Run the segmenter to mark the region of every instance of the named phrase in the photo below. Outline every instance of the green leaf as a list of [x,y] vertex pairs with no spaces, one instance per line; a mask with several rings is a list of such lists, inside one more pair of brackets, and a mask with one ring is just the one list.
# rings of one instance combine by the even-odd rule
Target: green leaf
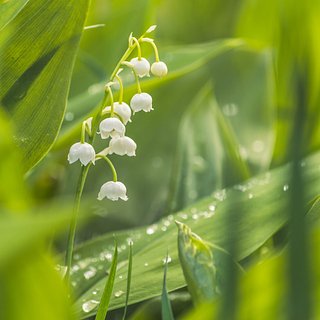
[[118,253],[117,244],[115,244],[115,248],[112,261],[109,275],[106,283],[104,288],[100,303],[95,320],[105,320],[107,313],[109,304],[113,289],[114,285],[115,277],[116,277]]
[[162,313],[162,320],[173,320],[174,318],[170,301],[169,296],[167,291],[166,282],[167,273],[168,265],[168,253],[165,260],[164,272],[163,281],[162,294],[161,299],[162,303],[161,304],[162,306],[161,311],[162,309],[161,315]]
[[12,118],[15,129],[15,138],[22,152],[24,170],[28,170],[41,160],[51,147],[58,133],[64,114],[72,70],[85,19],[89,0],[72,1],[60,0],[55,1],[37,0],[30,0],[6,27],[1,31],[0,40],[0,61],[2,62],[0,72],[1,83],[0,88],[0,105]]
[[188,287],[194,303],[201,303],[207,300],[211,300],[222,293],[225,288],[228,275],[229,266],[232,265],[233,271],[238,273],[242,270],[240,266],[234,262],[231,256],[226,251],[221,248],[202,240],[198,235],[194,234],[188,226],[180,222],[176,221],[179,230],[178,237],[178,242],[179,258]]
[[[237,254],[233,257],[237,262],[247,257],[260,247],[282,227],[287,223],[287,205],[290,198],[287,191],[290,187],[289,179],[291,171],[290,164],[251,179],[243,184],[215,192],[213,195],[174,215],[167,216],[156,224],[142,228],[118,232],[116,236],[119,246],[118,270],[114,290],[124,292],[126,284],[125,276],[127,271],[128,242],[133,241],[135,248],[133,256],[132,285],[131,283],[130,303],[141,301],[161,294],[161,282],[163,271],[163,257],[159,253],[164,252],[168,249],[171,258],[170,269],[167,279],[168,292],[186,285],[179,262],[176,241],[176,229],[174,225],[174,220],[179,220],[189,225],[195,232],[208,241],[223,248],[230,247],[227,222],[232,221],[237,231]],[[105,280],[105,271],[106,261],[110,261],[113,249],[113,233],[92,240],[82,245],[75,252],[75,260],[71,278],[78,296],[77,305],[78,311],[83,318],[94,313],[82,313],[82,303],[92,299],[99,299]],[[305,194],[305,203],[317,195],[317,187],[320,182],[320,173],[318,169],[318,164],[320,160],[320,153],[316,153],[304,160],[302,168]],[[115,309],[125,305],[125,296],[113,296],[110,302],[110,309]],[[85,272],[93,267],[96,273],[89,279],[84,277]],[[238,211],[240,206],[242,214],[239,218]]]
[[236,137],[230,125],[221,112],[213,96],[211,84],[207,84],[198,94],[186,111],[182,120],[179,134],[175,167],[173,171],[173,189],[171,193],[171,198],[170,211],[176,211],[183,208],[197,200],[209,195],[214,190],[236,184],[249,178],[250,174],[247,166],[245,162],[241,157]]
[[0,30],[6,26],[23,8],[29,0],[22,0],[8,1],[2,0],[0,4]]

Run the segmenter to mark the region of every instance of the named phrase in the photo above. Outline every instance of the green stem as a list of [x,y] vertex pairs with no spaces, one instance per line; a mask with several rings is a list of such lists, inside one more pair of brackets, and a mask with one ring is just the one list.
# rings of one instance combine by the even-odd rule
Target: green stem
[[115,168],[113,164],[110,159],[106,156],[101,154],[98,154],[96,157],[96,159],[100,158],[105,160],[107,162],[111,169],[113,176],[113,181],[116,182],[117,182],[117,173]]
[[149,39],[151,40],[142,39],[143,42],[146,42],[151,44],[153,48],[155,56],[155,61],[158,62],[160,61],[158,50],[156,45],[153,40]]
[[138,76],[134,68],[131,68],[134,75],[137,86],[137,90],[139,94],[142,92],[140,84],[140,81]]
[[137,48],[138,54],[138,60],[141,60],[142,56],[141,48],[140,45],[139,40],[134,37],[130,38],[133,40]]
[[85,143],[85,136],[86,130],[86,126],[85,122],[82,123],[81,134],[81,143]]
[[121,104],[123,101],[123,96],[124,90],[123,83],[121,78],[117,73],[115,77],[118,81],[120,86],[119,97],[119,103]]
[[70,224],[68,239],[66,255],[65,259],[65,263],[67,268],[65,278],[67,282],[68,283],[69,283],[71,267],[72,265],[74,247],[75,237],[77,222],[79,214],[79,210],[81,198],[84,186],[89,169],[90,165],[86,165],[88,166],[82,166],[80,177],[77,185],[77,189],[75,199],[73,212]]

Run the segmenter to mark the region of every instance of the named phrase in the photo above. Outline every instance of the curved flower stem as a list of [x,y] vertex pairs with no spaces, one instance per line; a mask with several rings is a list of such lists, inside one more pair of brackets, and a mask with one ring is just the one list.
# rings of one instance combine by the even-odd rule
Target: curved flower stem
[[123,101],[123,96],[124,90],[123,83],[121,78],[117,73],[115,77],[118,80],[120,88],[119,95],[119,103],[121,104]]
[[159,54],[157,47],[154,41],[152,40],[154,39],[145,38],[141,40],[143,41],[141,42],[146,42],[151,44],[153,48],[155,56],[155,61],[158,62],[160,61]]
[[139,78],[135,70],[134,69],[133,67],[132,70],[132,71],[134,75],[137,86],[137,90],[139,94],[142,92]]
[[132,39],[137,47],[138,55],[138,60],[141,60],[142,56],[141,48],[140,45],[139,40],[134,37],[130,38]]
[[79,212],[80,203],[83,190],[86,179],[90,166],[90,165],[86,166],[82,166],[81,172],[78,183],[77,188],[74,204],[74,207],[72,216],[70,224],[68,239],[66,255],[65,259],[65,263],[67,268],[65,278],[68,284],[69,281],[71,268],[72,264],[75,238],[76,229]]
[[96,159],[100,158],[105,160],[107,162],[111,169],[113,176],[113,181],[116,182],[117,182],[117,173],[115,168],[113,164],[110,159],[106,156],[101,154],[97,154],[96,157]]

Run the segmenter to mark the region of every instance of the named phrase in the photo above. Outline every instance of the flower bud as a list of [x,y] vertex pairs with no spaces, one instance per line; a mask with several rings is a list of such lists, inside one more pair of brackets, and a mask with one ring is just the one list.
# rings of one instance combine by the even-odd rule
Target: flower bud
[[168,71],[168,69],[165,63],[161,61],[157,61],[159,62],[154,62],[151,67],[151,71],[153,75],[160,77],[162,77],[166,75]]
[[139,77],[149,76],[150,67],[150,63],[144,58],[138,59],[140,58],[134,58],[129,62],[132,64],[135,71]]
[[124,136],[125,131],[125,127],[124,125],[119,119],[112,117],[113,118],[109,118],[105,119],[100,123],[99,128],[101,136],[102,139],[106,139],[110,136],[114,138],[115,137],[119,137]]
[[126,194],[126,188],[124,184],[118,181],[117,182],[111,181],[109,181],[102,185],[102,186],[98,195],[98,200],[101,200],[105,198],[105,197],[113,201],[115,201],[119,199],[119,198],[125,201],[129,200]]
[[111,139],[108,150],[108,153],[111,154],[115,153],[121,156],[125,155],[132,156],[136,156],[135,152],[137,147],[136,143],[130,138],[125,136],[124,137],[114,138]]
[[151,112],[149,111],[153,110],[152,105],[152,96],[147,93],[136,93],[132,98],[130,102],[130,105],[134,113],[142,110],[146,112]]
[[88,143],[82,143],[78,142],[78,143],[73,144],[70,149],[68,156],[68,160],[70,164],[75,163],[78,159],[84,166],[88,165],[91,161],[94,165],[95,159],[95,151],[93,147]]

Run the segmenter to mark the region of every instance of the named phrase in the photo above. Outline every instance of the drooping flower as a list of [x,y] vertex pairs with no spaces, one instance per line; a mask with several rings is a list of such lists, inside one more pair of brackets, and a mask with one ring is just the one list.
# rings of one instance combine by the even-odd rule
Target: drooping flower
[[149,76],[150,68],[150,64],[147,59],[143,58],[134,58],[129,62],[132,64],[133,68],[139,77]]
[[151,73],[156,76],[161,77],[165,76],[168,72],[168,70],[167,65],[163,62],[161,61],[157,61],[159,62],[154,62],[151,67]]
[[[114,112],[118,114],[122,119],[125,126],[129,121],[131,121],[131,110],[128,104],[124,102],[120,103],[119,102],[115,102],[114,105]],[[106,113],[111,111],[111,106],[106,106],[108,107],[104,108],[103,112]]]
[[120,137],[124,136],[125,131],[125,127],[124,125],[119,119],[112,117],[113,118],[109,118],[105,119],[100,123],[99,128],[101,136],[102,139],[106,139],[110,136],[114,138],[116,137]]
[[93,147],[93,146],[88,143],[84,142],[84,143],[79,142],[74,144],[73,144],[70,149],[68,156],[68,160],[70,164],[74,163],[78,160],[85,166],[89,164],[91,161],[94,165],[95,159],[95,151]]
[[133,156],[137,155],[135,153],[137,146],[135,142],[130,138],[126,136],[121,137],[117,138],[112,138],[109,144],[108,153],[111,154],[115,153],[116,154],[123,156],[124,155]]
[[98,200],[101,200],[105,198],[105,197],[113,201],[115,201],[119,199],[119,198],[125,201],[129,200],[126,194],[127,191],[125,186],[122,182],[116,181],[118,182],[110,181],[109,181],[102,185],[102,186],[98,195]]
[[132,98],[130,102],[130,105],[134,113],[142,110],[145,112],[151,112],[149,111],[153,110],[152,105],[152,96],[147,93],[136,93]]

